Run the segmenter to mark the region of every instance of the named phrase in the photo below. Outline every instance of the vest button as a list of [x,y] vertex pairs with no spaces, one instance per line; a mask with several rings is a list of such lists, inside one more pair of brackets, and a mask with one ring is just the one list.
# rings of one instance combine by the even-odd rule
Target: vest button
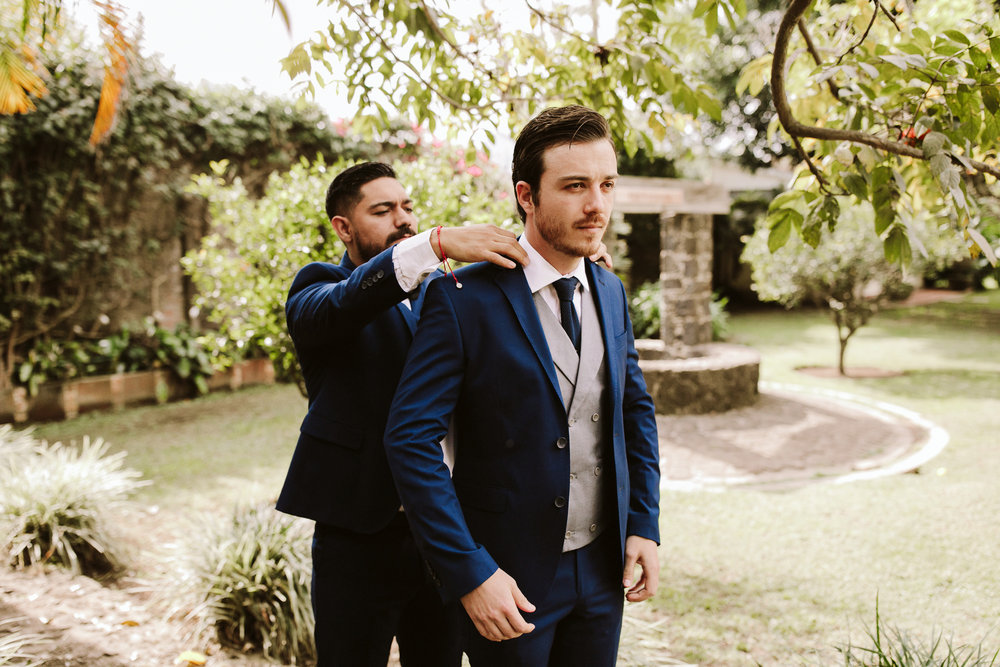
[[594,413],[591,417],[591,419],[593,422],[597,422],[599,419],[599,415],[598,413]]
[[594,474],[595,476],[599,476],[601,473],[601,468],[600,466],[596,466],[594,469]]
[[573,535],[573,531],[566,531],[565,536],[566,539],[570,539]]
[[589,529],[591,533],[596,532],[597,528],[597,524],[595,523],[593,524],[591,524]]
[[555,443],[557,448],[561,449],[565,448],[568,444],[568,439],[565,437],[559,437]]
[[562,508],[566,506],[566,498],[562,496],[558,496],[554,501],[554,506],[557,508]]

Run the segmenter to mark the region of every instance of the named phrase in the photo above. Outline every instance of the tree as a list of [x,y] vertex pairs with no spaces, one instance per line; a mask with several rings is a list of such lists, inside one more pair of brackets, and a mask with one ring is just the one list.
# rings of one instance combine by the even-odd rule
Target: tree
[[[62,29],[63,0],[0,0],[0,8],[5,21],[0,27],[0,115],[22,114],[35,110],[34,99],[48,94],[45,81],[50,75],[40,55],[54,44],[52,36]],[[122,6],[114,0],[90,0],[99,12],[100,28],[106,59],[98,107],[89,141],[92,147],[104,140],[110,132],[117,116],[119,104],[134,54],[135,36],[130,33]],[[18,14],[15,5],[20,5],[20,20],[16,21]],[[15,25],[7,25],[6,20],[15,19]]]
[[746,68],[742,85],[760,89],[762,70],[769,68],[771,91],[779,121],[799,151],[805,165],[796,185],[798,191],[818,194],[802,217],[791,198],[771,207],[771,248],[781,245],[794,227],[809,244],[815,244],[823,228],[837,224],[837,197],[844,195],[872,203],[875,213],[874,224],[890,260],[904,261],[911,256],[906,212],[927,209],[946,217],[962,232],[973,255],[982,251],[995,266],[996,253],[982,233],[980,197],[996,198],[999,169],[996,150],[1000,137],[1000,38],[996,7],[972,0],[956,0],[927,3],[878,1],[837,4],[828,0],[793,0],[786,9],[776,35],[773,55],[759,59]]
[[[838,368],[841,375],[846,375],[845,354],[849,339],[889,301],[908,292],[907,271],[885,257],[872,223],[876,214],[868,204],[847,206],[840,214],[837,225],[813,247],[794,236],[773,252],[768,247],[769,229],[760,224],[743,251],[743,259],[752,266],[753,288],[763,300],[779,302],[789,308],[810,302],[822,304],[828,309],[837,329],[839,345]],[[922,215],[909,222],[912,237],[922,244],[923,252],[912,257],[909,270],[917,275],[926,266],[939,267],[963,255],[963,247],[955,235],[945,229],[930,215]]]
[[[735,92],[758,94],[769,84],[779,126],[804,163],[795,188],[816,194],[803,214],[794,206],[774,206],[771,211],[772,247],[781,246],[794,230],[812,245],[837,223],[837,199],[846,195],[874,205],[874,223],[888,257],[899,262],[910,256],[907,211],[928,208],[952,220],[973,253],[982,252],[995,264],[991,241],[983,236],[981,199],[996,196],[998,167],[995,147],[1000,139],[1000,39],[995,6],[977,0],[846,0],[792,0],[785,7],[773,38],[773,51],[746,64]],[[367,126],[374,127],[394,111],[432,126],[442,118],[476,130],[479,144],[492,141],[497,132],[519,126],[538,109],[548,104],[578,102],[609,115],[614,132],[630,154],[643,144],[651,151],[671,128],[694,126],[706,118],[720,119],[720,95],[697,76],[697,63],[710,61],[721,28],[734,29],[747,11],[747,0],[624,0],[615,4],[614,32],[604,36],[597,9],[612,2],[557,4],[545,10],[528,0],[521,6],[528,25],[512,29],[492,10],[462,18],[446,9],[447,3],[325,0],[338,10],[338,19],[293,49],[283,68],[308,91],[328,83],[341,87],[358,104]]]

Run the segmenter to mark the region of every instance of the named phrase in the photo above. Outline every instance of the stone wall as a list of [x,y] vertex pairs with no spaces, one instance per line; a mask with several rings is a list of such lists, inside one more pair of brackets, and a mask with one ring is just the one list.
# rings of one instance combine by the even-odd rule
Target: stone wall
[[682,357],[684,348],[712,342],[712,327],[710,305],[712,294],[712,266],[713,252],[711,215],[704,213],[683,213],[675,214],[663,213],[661,217],[661,314],[660,337],[667,345],[669,353]]

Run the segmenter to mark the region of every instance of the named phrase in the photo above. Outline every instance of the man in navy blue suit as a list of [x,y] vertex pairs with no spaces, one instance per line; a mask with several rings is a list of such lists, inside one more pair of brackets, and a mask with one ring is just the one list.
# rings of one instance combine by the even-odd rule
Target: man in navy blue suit
[[[515,144],[511,177],[525,230],[519,241],[531,261],[507,271],[482,262],[457,271],[458,283],[442,279],[429,284],[415,337],[391,408],[385,438],[388,460],[417,543],[445,602],[459,600],[465,609],[463,646],[473,665],[615,665],[624,602],[651,598],[658,586],[659,457],[654,408],[639,368],[623,285],[615,276],[586,260],[600,245],[614,202],[618,163],[606,120],[591,109],[574,106],[545,110],[525,125]],[[450,427],[455,449],[451,475],[437,444]]]
[[425,288],[443,253],[459,261],[489,261],[506,270],[528,260],[512,233],[489,225],[429,230],[417,235],[411,200],[388,164],[364,163],[344,170],[332,182],[326,194],[326,213],[347,251],[340,264],[317,262],[304,266],[293,281],[286,304],[286,318],[308,391],[309,407],[276,509],[314,520],[312,596],[316,622],[315,636],[320,666],[386,666],[394,635],[403,666],[449,667],[461,664],[457,625],[460,609],[446,610],[415,548],[386,460],[382,440],[390,404],[412,337]]

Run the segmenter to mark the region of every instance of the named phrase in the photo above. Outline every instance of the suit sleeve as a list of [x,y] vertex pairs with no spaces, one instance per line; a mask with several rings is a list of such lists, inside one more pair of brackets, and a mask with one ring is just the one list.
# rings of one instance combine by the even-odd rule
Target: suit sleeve
[[320,263],[309,264],[299,272],[292,284],[285,307],[289,331],[297,346],[326,345],[340,338],[349,338],[387,309],[400,302],[406,295],[396,279],[393,266],[393,248],[390,247],[352,271],[342,266]]
[[497,570],[498,566],[483,546],[476,543],[469,532],[447,467],[444,462],[440,443],[446,434],[451,415],[455,407],[463,377],[463,345],[459,321],[448,293],[454,288],[449,281],[439,280],[429,284],[415,335],[392,405],[384,440],[388,461],[413,534],[432,571],[433,578],[445,600],[453,600],[476,588]]
[[[631,323],[626,306],[625,311],[625,329],[627,333],[627,353],[625,379],[623,390],[623,409],[624,431],[630,482],[630,493],[626,535],[634,535],[660,542],[659,525],[659,487],[660,481],[659,446],[654,404],[647,390],[643,374],[639,366]],[[622,285],[622,299],[626,296]]]

